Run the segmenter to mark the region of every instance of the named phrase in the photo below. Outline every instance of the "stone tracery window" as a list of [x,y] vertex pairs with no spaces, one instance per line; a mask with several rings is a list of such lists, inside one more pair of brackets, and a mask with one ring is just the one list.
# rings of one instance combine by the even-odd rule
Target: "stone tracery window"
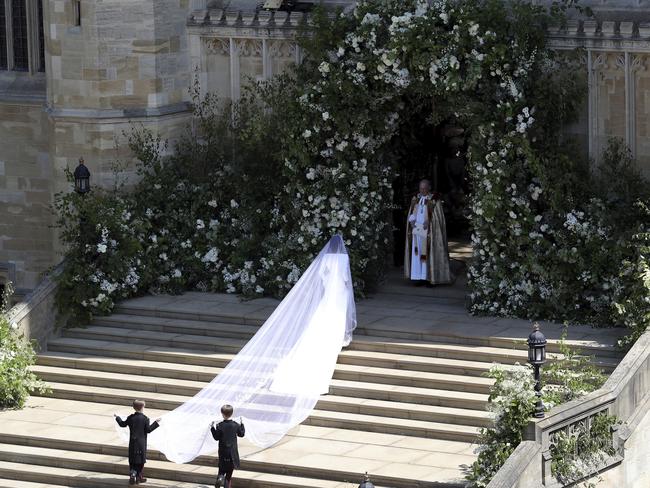
[[0,0],[0,70],[21,71],[33,73],[44,70],[45,65],[44,58],[45,47],[44,43],[43,10],[42,0]]
[[5,7],[4,1],[0,1],[0,70],[7,70],[7,37]]
[[27,11],[26,0],[12,0],[11,10],[12,18],[13,61],[13,69],[16,71],[28,71],[29,67],[28,37],[27,28]]

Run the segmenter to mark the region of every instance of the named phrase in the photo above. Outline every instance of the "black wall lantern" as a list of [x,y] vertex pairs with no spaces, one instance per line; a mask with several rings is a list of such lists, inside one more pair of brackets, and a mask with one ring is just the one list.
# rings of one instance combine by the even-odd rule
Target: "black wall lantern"
[[90,191],[90,173],[87,167],[85,166],[83,157],[79,159],[79,164],[74,172],[74,179],[75,191],[80,194],[84,194]]
[[538,323],[534,323],[533,331],[528,338],[528,362],[534,367],[535,383],[535,390],[537,399],[534,416],[537,418],[544,418],[544,408],[541,391],[540,369],[546,360],[546,348],[547,340],[541,331]]

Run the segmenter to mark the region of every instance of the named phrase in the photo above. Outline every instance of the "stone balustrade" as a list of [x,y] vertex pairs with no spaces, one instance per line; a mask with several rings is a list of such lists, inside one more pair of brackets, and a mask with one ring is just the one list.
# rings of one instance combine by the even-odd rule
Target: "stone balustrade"
[[19,332],[23,334],[25,338],[36,342],[41,350],[45,350],[48,339],[52,338],[56,333],[56,323],[57,315],[54,301],[56,288],[56,283],[54,278],[60,271],[60,265],[49,275],[45,277],[37,287],[22,300],[13,306],[7,313],[10,323],[17,324]]
[[[630,441],[636,432],[648,429],[643,425],[649,421],[648,408],[650,401],[650,332],[646,332],[635,344],[602,387],[586,396],[554,408],[542,420],[532,420],[529,424],[525,442],[520,444],[488,486],[488,488],[518,488],[557,487],[561,486],[551,475],[551,451],[558,433],[563,431],[571,435],[588,428],[594,417],[605,413],[616,416],[622,424],[613,431],[612,442],[617,454],[607,458],[594,475],[617,469],[621,472],[610,479],[628,479],[625,472],[636,472],[638,462],[645,454],[637,451],[646,448],[644,444],[637,445]],[[618,486],[633,486],[626,483]],[[634,465],[624,467],[625,463]]]

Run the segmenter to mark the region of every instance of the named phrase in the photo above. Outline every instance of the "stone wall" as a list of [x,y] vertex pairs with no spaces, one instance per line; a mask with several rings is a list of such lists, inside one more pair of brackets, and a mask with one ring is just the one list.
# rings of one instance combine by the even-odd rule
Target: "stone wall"
[[73,2],[62,0],[48,0],[46,13],[50,22],[46,22],[48,87],[47,92],[49,105],[54,109],[135,109],[156,108],[184,102],[191,75],[187,50],[186,20],[189,4],[187,0],[105,0],[101,2],[82,2],[82,26],[73,25]]
[[47,118],[42,106],[42,101],[0,101],[0,263],[14,263],[16,286],[23,288],[34,288],[40,280],[40,273],[54,263],[52,243],[53,235],[51,227],[52,215],[49,208],[53,183],[53,176],[48,144],[49,127]]
[[650,484],[650,469],[648,469],[648,446],[650,445],[650,395],[646,395],[649,399],[645,401],[645,406],[639,410],[632,420],[627,422],[625,427],[629,434],[624,446],[624,457],[621,463],[606,471],[587,480],[599,486],[610,487],[639,488],[647,488]]

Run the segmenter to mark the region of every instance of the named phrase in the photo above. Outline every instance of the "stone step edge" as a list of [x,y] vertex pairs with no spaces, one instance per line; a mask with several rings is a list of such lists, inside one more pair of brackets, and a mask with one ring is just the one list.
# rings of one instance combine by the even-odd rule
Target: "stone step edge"
[[[30,462],[19,463],[17,457],[0,448],[0,476],[7,476],[10,472],[15,477],[30,481],[54,482],[64,482],[66,487],[83,487],[128,486],[128,466],[125,456],[102,456],[103,459],[90,460],[72,459],[64,457],[65,450],[61,457],[56,457],[57,449],[49,449],[50,454],[31,454],[19,453]],[[145,465],[145,474],[149,479],[145,486],[160,487],[170,487],[183,486],[203,488],[207,485],[212,486],[216,479],[216,467],[212,468],[212,472],[184,472],[160,465],[172,463],[152,461]],[[325,480],[300,478],[278,474],[260,473],[238,470],[236,475],[240,482],[251,488],[296,488],[304,486],[315,486],[325,488],[340,488],[340,482]],[[3,459],[15,459],[10,462]]]
[[[479,362],[486,362],[484,358],[490,358],[490,362],[527,361],[527,352],[520,350],[481,346],[470,346],[462,344],[432,343],[396,340],[387,341],[380,337],[369,337],[365,339],[356,339],[344,350],[349,351],[380,352],[389,352],[397,350],[410,352],[395,354],[410,355],[421,357],[443,357],[451,359],[461,359],[457,356],[479,358]],[[101,326],[91,326],[87,328],[74,328],[64,330],[63,337],[77,338],[92,337],[106,337],[102,341],[147,345],[177,349],[184,348],[173,344],[192,344],[189,349],[208,352],[224,352],[237,353],[247,342],[237,339],[167,333],[159,333],[154,336],[150,334],[143,334],[141,330]],[[213,348],[196,347],[207,344]]]
[[[478,374],[488,370],[491,365],[491,362],[486,362],[447,358],[440,358],[429,356],[424,356],[396,354],[374,351],[377,354],[382,355],[375,359],[377,362],[381,361],[400,364],[400,363],[407,364],[411,367],[418,366],[424,369],[415,369],[419,371],[427,371],[424,368],[430,360],[443,360],[450,361],[452,364],[444,364],[439,366],[434,363],[430,366],[432,370],[438,367],[452,369],[464,369],[470,373],[475,372]],[[126,324],[117,320],[113,321],[113,315],[96,319],[91,327],[96,326],[132,330],[143,330],[135,327],[143,324]],[[349,361],[365,359],[361,353],[370,352],[362,349],[347,349],[342,352],[340,358],[349,358]],[[223,336],[212,334],[193,334],[202,337],[214,337],[212,338],[224,337],[228,339],[236,339],[242,337],[242,334],[227,333]],[[145,330],[157,330],[153,327],[159,328],[161,332],[173,334],[175,332],[167,330],[176,328],[167,324],[157,325],[151,324],[152,327]],[[194,335],[181,332],[177,334],[188,335]],[[184,329],[183,325],[177,329],[180,330]],[[222,333],[221,331],[215,330],[216,333]],[[407,356],[403,358],[397,356]]]
[[[159,355],[168,354],[178,357],[192,357],[200,362],[191,363],[196,365],[205,366],[226,365],[234,356],[239,349],[229,352],[222,352],[215,350],[154,345],[152,346],[142,342],[113,341],[106,339],[82,337],[77,336],[97,336],[90,328],[79,331],[68,331],[62,336],[51,340],[48,344],[48,350],[54,350],[53,347],[69,345],[74,348],[78,345],[72,341],[84,341],[88,347],[94,346],[94,348],[105,352],[106,342],[112,342],[116,345],[122,344],[126,345],[133,351],[143,353],[149,351],[154,347]],[[412,357],[414,361],[439,360],[465,362],[471,362],[482,365],[493,364],[497,361],[475,361],[450,357],[459,352],[463,355],[468,355],[472,352],[451,348],[447,345],[442,345],[436,348],[429,348],[436,354],[422,355],[388,352],[378,349],[385,349],[390,347],[373,347],[370,343],[366,346],[362,347],[349,348],[342,351],[339,357],[339,364],[358,365],[353,362],[345,359],[352,355],[375,354],[382,354]],[[519,353],[515,355],[501,354],[498,358],[500,363],[511,364],[515,362],[525,363],[526,357]],[[495,354],[472,350],[473,353],[495,359]],[[207,355],[211,356],[209,364],[203,364]],[[395,345],[396,348],[408,348],[408,345]],[[365,358],[357,356],[356,360],[361,361]],[[407,369],[405,368],[390,368],[394,369]],[[120,335],[112,337],[125,337]],[[427,371],[419,369],[415,371]]]
[[[523,350],[527,349],[525,342],[527,338],[515,339],[494,336],[484,337],[460,333],[450,333],[449,329],[438,331],[409,331],[396,327],[392,329],[384,330],[373,327],[371,322],[370,324],[360,324],[355,331],[358,334],[409,339],[445,341],[455,343],[460,339],[468,344],[479,346],[517,348]],[[115,307],[115,312],[124,315],[146,316],[175,319],[195,320],[190,317],[196,316],[198,321],[221,323],[235,323],[240,325],[259,326],[263,324],[266,319],[248,317],[235,313],[200,313],[173,311],[122,302]],[[610,344],[603,347],[585,345],[577,347],[583,351],[592,351],[587,355],[600,354],[606,354],[615,357],[623,357],[621,351],[617,349],[615,344]],[[559,352],[558,340],[549,340],[547,347],[548,352]]]
[[[480,427],[416,420],[402,419],[398,422],[386,423],[385,419],[392,417],[380,417],[369,415],[351,413],[314,410],[309,418],[302,423],[306,425],[310,425],[368,432],[381,432],[407,436],[466,442],[474,442],[478,438]],[[171,410],[183,403],[179,400],[169,399],[160,399],[160,395],[153,394],[149,392],[127,391],[94,387],[79,387],[79,385],[51,383],[49,397],[54,398],[101,403],[123,407],[137,398],[145,400],[150,408],[162,410]],[[170,398],[172,395],[163,395]]]
[[[464,408],[439,406],[384,400],[370,399],[340,395],[329,394],[320,397],[315,409],[333,412],[352,413],[390,418],[399,417],[415,420],[438,422],[459,425],[466,425],[478,427],[486,427],[492,424],[490,414],[483,410],[475,410]],[[47,382],[104,388],[110,388],[109,384],[119,384],[122,389],[146,391],[150,393],[158,393],[168,395],[176,395],[166,390],[172,389],[173,385],[161,391],[155,388],[157,377],[144,377],[139,381],[118,373],[109,373],[113,378],[93,376],[94,371],[76,370],[71,370],[63,368],[34,366],[32,370],[42,379]],[[196,395],[206,384],[192,381],[197,385],[186,385],[187,395]],[[149,388],[144,389],[149,385],[154,385],[153,389]]]
[[[450,391],[460,391],[481,394],[488,394],[495,380],[482,376],[467,376],[456,374],[413,371],[389,368],[369,367],[336,363],[332,379],[354,381],[376,384],[382,384],[394,386],[407,386],[425,388],[431,388]],[[105,348],[102,352],[106,352]]]
[[[358,473],[344,470],[334,470],[330,468],[296,466],[283,463],[268,461],[253,461],[242,458],[242,471],[303,478],[340,482],[345,482],[356,479],[359,475]],[[87,453],[105,456],[125,457],[126,446],[122,444],[95,443],[84,441],[56,440],[57,449],[67,451]],[[51,448],[52,439],[36,437],[30,434],[16,435],[0,433],[0,444],[17,445],[26,447]],[[399,476],[376,475],[372,476],[373,481],[392,487],[397,488],[405,482],[410,482],[409,485],[418,480],[408,478],[408,473],[403,473]],[[217,457],[213,455],[202,455],[187,464],[209,467],[217,466]],[[160,451],[149,449],[147,454],[148,460],[171,464]],[[237,474],[241,473],[238,469]]]
[[[403,403],[413,403],[452,407],[451,403],[462,402],[467,404],[466,408],[470,410],[484,410],[488,403],[488,395],[484,394],[417,387],[393,385],[389,391],[382,387],[386,384],[371,383],[349,380],[341,380],[333,379],[329,386],[335,393],[330,394],[360,398],[375,399],[379,400],[386,399],[394,401],[401,397],[416,398],[420,401],[403,401]],[[212,378],[211,373],[195,371],[192,373],[192,365],[183,364],[185,368],[190,367],[185,374],[180,370],[172,368],[173,363],[158,363],[151,361],[141,361],[151,364],[130,366],[114,359],[122,359],[126,363],[129,359],[96,356],[92,357],[77,355],[73,353],[49,352],[37,356],[37,365],[65,368],[72,370],[85,370],[103,372],[123,373],[132,370],[134,374],[175,380],[209,382]],[[187,376],[194,376],[193,380]],[[353,395],[353,391],[360,394]],[[450,405],[442,405],[449,402]]]

